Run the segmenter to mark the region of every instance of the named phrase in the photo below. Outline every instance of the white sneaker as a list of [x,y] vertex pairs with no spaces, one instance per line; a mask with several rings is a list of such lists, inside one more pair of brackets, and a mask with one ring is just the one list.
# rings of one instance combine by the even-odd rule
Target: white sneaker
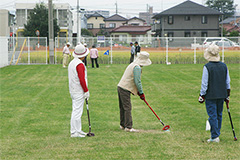
[[219,137],[218,137],[214,139],[211,138],[207,140],[208,143],[213,142],[219,143],[220,141]]
[[79,133],[76,132],[76,133],[71,134],[71,137],[81,137],[81,138],[86,136]]
[[129,129],[130,128],[125,128],[125,131],[128,132],[138,132],[140,131],[133,128]]
[[87,135],[88,134],[82,131],[80,131],[79,134],[83,135]]
[[120,125],[120,129],[122,130],[126,129],[124,127]]

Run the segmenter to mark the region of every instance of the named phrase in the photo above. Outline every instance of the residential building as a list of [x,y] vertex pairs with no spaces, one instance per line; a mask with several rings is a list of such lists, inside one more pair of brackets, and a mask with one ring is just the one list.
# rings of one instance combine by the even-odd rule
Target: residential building
[[85,11],[83,12],[84,14],[90,16],[88,15],[95,14],[96,12],[102,15],[103,17],[108,18],[110,13],[109,11],[103,10],[92,10],[90,11]]
[[151,34],[152,34],[151,30],[151,26],[135,26],[123,25],[125,26],[121,26],[114,29],[109,33],[111,33],[111,37],[115,38],[113,39],[118,39],[119,41],[123,41],[127,43],[128,43],[132,42],[137,41],[141,44],[150,44],[151,42]]
[[126,23],[128,19],[117,14],[115,14],[109,17],[104,19],[105,25],[107,29],[113,29],[118,27],[121,26]]
[[220,28],[222,28],[222,25],[225,30],[226,30],[228,36],[230,33],[230,32],[234,31],[238,31],[240,36],[240,15],[238,15],[235,13],[236,14],[232,17],[230,17],[226,19],[221,22],[220,23]]
[[95,37],[100,30],[105,28],[105,24],[104,19],[105,17],[100,14],[96,12],[95,13],[90,15],[86,15],[87,17],[87,29],[91,32],[92,32]]
[[139,14],[139,18],[145,20],[146,24],[148,25],[152,25],[154,22],[155,21],[151,18],[157,14],[158,13],[153,13],[153,7],[151,6],[149,6],[147,12],[140,12]]
[[[72,14],[70,6],[68,3],[54,3],[53,7],[54,9],[54,18],[58,19],[57,20],[58,26],[59,24],[60,30],[58,36],[61,37],[71,37],[73,32],[73,27]],[[22,35],[23,37],[24,24],[26,24],[28,20],[28,17],[35,7],[36,5],[36,3],[16,3],[16,18],[17,32],[17,36],[21,37]],[[46,7],[48,7],[46,3]]]
[[137,26],[141,26],[146,25],[146,21],[137,17],[134,17],[129,19],[125,22],[127,23],[123,25],[126,25]]
[[155,23],[152,27],[152,31],[155,32],[155,36],[166,37],[216,37],[220,35],[219,26],[219,16],[223,14],[222,13],[218,11],[204,6],[196,3],[189,0],[166,10],[158,14],[153,17],[155,19]]
[[0,25],[1,23],[0,28],[0,36],[5,36],[7,37],[12,36],[13,32],[14,24],[14,15],[9,12],[8,10],[4,9],[0,9]]

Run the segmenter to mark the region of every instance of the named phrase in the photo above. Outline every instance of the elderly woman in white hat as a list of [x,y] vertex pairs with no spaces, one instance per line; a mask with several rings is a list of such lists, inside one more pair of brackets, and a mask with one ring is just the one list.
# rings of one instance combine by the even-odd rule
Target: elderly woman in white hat
[[141,75],[142,71],[141,67],[151,65],[152,62],[149,58],[149,53],[147,52],[140,52],[139,55],[135,61],[130,64],[129,65],[126,69],[119,83],[118,84],[118,95],[119,99],[120,119],[120,129],[124,130],[128,132],[137,132],[139,131],[133,128],[132,127],[132,120],[131,111],[132,109],[130,96],[131,94],[135,95],[139,95],[142,100],[145,100],[145,96],[143,92],[141,81]]
[[72,55],[71,54],[69,48],[71,44],[69,43],[71,42],[67,42],[66,46],[63,48],[63,68],[67,68],[66,67],[68,64],[68,57]]
[[74,51],[73,54],[74,59],[71,61],[68,67],[69,90],[72,100],[72,108],[71,123],[70,121],[71,127],[70,131],[71,133],[71,137],[85,137],[86,133],[82,131],[81,118],[83,110],[83,108],[85,100],[89,98],[89,91],[87,85],[87,70],[83,62],[83,59],[88,55],[89,51],[81,44],[80,44],[76,46]]
[[204,58],[210,62],[206,63],[203,68],[202,81],[199,99],[197,100],[201,103],[205,102],[207,112],[209,117],[209,121],[211,128],[211,138],[206,141],[209,142],[220,142],[219,135],[220,137],[220,132],[222,121],[222,114],[224,101],[229,102],[230,90],[230,79],[229,72],[227,67],[225,63],[220,62],[219,47],[215,44],[211,45],[205,50],[204,54]]

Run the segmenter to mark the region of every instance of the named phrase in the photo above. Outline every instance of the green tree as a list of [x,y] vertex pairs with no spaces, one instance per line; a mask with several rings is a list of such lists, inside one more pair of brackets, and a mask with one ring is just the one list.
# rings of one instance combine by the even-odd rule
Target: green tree
[[206,3],[206,5],[210,8],[217,10],[223,13],[224,14],[223,19],[225,19],[232,16],[235,12],[235,8],[234,4],[233,6],[234,0],[207,0]]
[[82,28],[81,31],[81,35],[84,36],[93,36],[93,34],[88,30],[84,28]]
[[238,37],[240,33],[237,31],[233,31],[229,33],[231,34],[228,36],[233,37]]
[[[38,36],[36,35],[36,31],[39,30],[40,34],[39,37],[48,37],[48,8],[43,4],[45,3],[39,3],[41,4],[36,4],[36,5],[32,12],[30,12],[30,14],[28,18],[27,24],[24,24],[24,33],[23,31],[24,36],[34,37]],[[53,20],[54,28],[54,37],[56,37],[58,32],[59,32],[60,28],[57,24],[57,19],[55,19]]]

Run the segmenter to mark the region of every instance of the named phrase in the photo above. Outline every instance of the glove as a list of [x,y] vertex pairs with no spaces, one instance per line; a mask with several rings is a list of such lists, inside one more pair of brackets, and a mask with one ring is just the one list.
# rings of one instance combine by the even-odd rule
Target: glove
[[140,98],[140,99],[145,100],[145,96],[143,92],[142,94],[139,94]]
[[230,95],[230,91],[232,90],[228,89],[227,88],[227,92],[228,98]]
[[230,97],[229,96],[223,100],[227,103],[229,103]]
[[200,95],[198,99],[199,103],[203,103],[205,100],[204,96],[202,96]]
[[90,96],[89,91],[88,91],[84,93],[84,99],[87,99],[88,100]]

